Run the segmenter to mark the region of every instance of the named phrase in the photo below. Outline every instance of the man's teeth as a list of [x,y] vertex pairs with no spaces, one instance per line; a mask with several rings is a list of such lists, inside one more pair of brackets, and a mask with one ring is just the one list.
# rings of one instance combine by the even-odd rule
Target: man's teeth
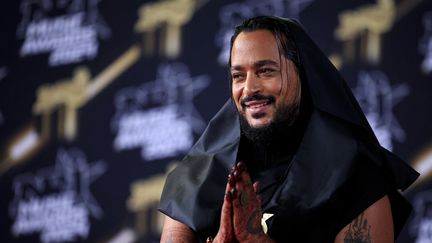
[[267,103],[261,103],[263,104],[258,104],[250,106],[248,107],[254,109],[259,108],[263,106],[267,105]]

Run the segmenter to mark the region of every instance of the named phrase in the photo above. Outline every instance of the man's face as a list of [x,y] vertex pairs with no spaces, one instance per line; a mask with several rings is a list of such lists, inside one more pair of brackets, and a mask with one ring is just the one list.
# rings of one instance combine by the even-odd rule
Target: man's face
[[300,84],[298,74],[292,61],[280,55],[276,40],[272,33],[266,30],[259,30],[251,32],[241,32],[234,41],[231,53],[231,65],[230,69],[232,82],[232,96],[238,110],[252,128],[261,128],[269,125],[275,121],[276,114],[281,112],[281,110],[290,110],[299,104],[300,92]]

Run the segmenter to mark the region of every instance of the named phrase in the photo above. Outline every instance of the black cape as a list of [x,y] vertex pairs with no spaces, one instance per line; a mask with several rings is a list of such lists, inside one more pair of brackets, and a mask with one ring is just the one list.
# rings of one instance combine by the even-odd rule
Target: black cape
[[[334,242],[335,235],[369,206],[385,195],[389,195],[393,216],[395,236],[400,232],[411,210],[411,206],[400,194],[398,190],[404,190],[418,177],[418,173],[397,157],[379,144],[351,91],[339,73],[296,21],[277,18],[288,27],[289,35],[293,36],[299,53],[302,88],[307,85],[312,105],[312,110],[303,137],[295,154],[285,170],[268,170],[260,183],[264,212],[275,214],[267,222],[269,236],[278,242]],[[159,208],[161,212],[189,226],[196,234],[200,241],[205,241],[206,236],[213,236],[217,233],[228,173],[236,161],[241,136],[238,115],[232,101],[228,100],[211,121],[201,137],[177,167],[168,175],[161,199]]]

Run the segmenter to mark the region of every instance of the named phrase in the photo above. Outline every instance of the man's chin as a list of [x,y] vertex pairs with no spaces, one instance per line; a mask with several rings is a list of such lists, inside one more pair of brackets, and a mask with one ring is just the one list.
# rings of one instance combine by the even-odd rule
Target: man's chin
[[248,115],[246,120],[248,124],[251,128],[257,129],[265,127],[272,123],[273,119],[267,114],[258,114],[254,116],[249,116]]
[[242,134],[246,136],[246,138],[247,138],[253,142],[263,144],[269,144],[271,141],[273,136],[272,129],[272,124],[268,122],[260,121],[262,120],[252,119],[253,120],[248,119],[243,116],[240,116],[240,123]]
[[264,144],[270,144],[276,139],[287,131],[294,122],[297,116],[289,109],[283,109],[278,112],[274,113],[257,113],[253,114],[243,113],[239,113],[241,130],[243,135],[250,140],[257,143]]
[[254,120],[256,121],[248,121],[248,125],[253,129],[260,129],[265,127],[269,125],[270,123],[271,122],[258,121]]

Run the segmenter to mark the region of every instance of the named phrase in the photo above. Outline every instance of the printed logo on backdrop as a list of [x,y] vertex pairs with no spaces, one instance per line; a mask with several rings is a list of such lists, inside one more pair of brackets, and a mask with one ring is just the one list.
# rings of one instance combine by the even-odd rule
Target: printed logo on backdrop
[[113,145],[116,151],[122,151],[140,148],[143,159],[148,161],[170,157],[186,152],[192,146],[194,139],[194,134],[200,134],[206,125],[194,105],[193,98],[209,85],[211,79],[206,75],[191,77],[188,67],[182,63],[173,63],[159,65],[156,81],[146,82],[138,87],[128,87],[121,90],[117,93],[115,99],[116,113],[112,121],[112,126],[113,130],[116,135]]
[[417,194],[413,201],[414,217],[410,225],[410,234],[416,238],[415,243],[427,243],[432,242],[432,190],[427,190],[421,192]]
[[219,12],[219,18],[221,23],[221,27],[216,36],[215,42],[221,49],[218,60],[221,65],[226,65],[228,61],[229,57],[230,40],[233,33],[233,27],[241,23],[245,19],[255,16],[262,15],[267,15],[284,16],[298,19],[301,12],[304,8],[311,4],[314,0],[294,0],[290,1],[282,0],[271,0],[267,1],[255,0],[248,0],[243,2],[226,5],[221,8]]
[[21,19],[16,31],[18,39],[22,39],[23,43],[20,50],[20,56],[24,57],[42,54],[49,54],[48,66],[55,66],[76,63],[86,60],[91,60],[97,56],[99,43],[98,38],[105,39],[111,37],[111,31],[100,14],[98,9],[98,5],[101,0],[22,0],[20,5]]
[[424,34],[420,41],[419,48],[421,54],[424,55],[424,59],[421,65],[421,70],[426,74],[430,74],[432,71],[432,12],[427,12],[423,17]]
[[190,21],[194,13],[200,9],[209,0],[180,0],[172,1],[160,0],[143,4],[138,10],[138,15],[139,17],[134,27],[135,31],[143,34],[144,42],[144,53],[147,55],[153,55],[155,50],[159,50],[159,54],[168,58],[177,58],[181,51],[182,35],[182,27]]
[[11,231],[15,237],[28,235],[39,234],[41,242],[63,242],[75,240],[79,238],[83,239],[87,239],[90,229],[90,217],[99,218],[103,217],[103,212],[91,193],[90,188],[91,184],[106,171],[106,163],[102,161],[88,163],[85,155],[80,149],[74,148],[69,149],[59,149],[54,166],[40,169],[34,173],[19,174],[15,176],[13,184],[14,197],[10,204],[9,212],[13,222]]
[[381,145],[391,151],[393,147],[393,139],[401,143],[405,141],[405,133],[399,124],[393,113],[393,109],[402,99],[408,95],[410,91],[408,86],[405,84],[391,85],[386,75],[380,71],[359,71],[357,86],[353,90],[354,94],[359,102],[368,121],[379,141]]

